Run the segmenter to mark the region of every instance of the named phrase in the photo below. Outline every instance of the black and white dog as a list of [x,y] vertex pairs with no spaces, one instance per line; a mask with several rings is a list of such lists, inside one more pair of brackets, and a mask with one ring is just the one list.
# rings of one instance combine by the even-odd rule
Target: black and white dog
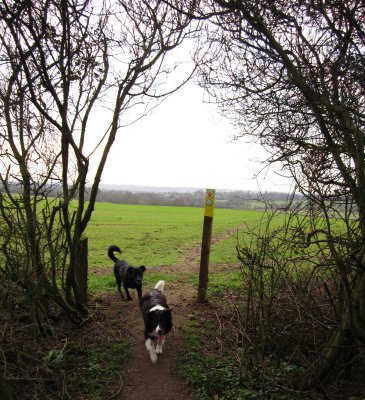
[[139,301],[141,301],[142,293],[142,284],[143,274],[147,268],[143,265],[138,267],[131,266],[127,261],[118,259],[113,253],[116,252],[123,253],[118,246],[113,245],[108,248],[108,255],[114,263],[114,273],[120,295],[123,299],[123,295],[121,289],[121,285],[122,283],[127,296],[128,300],[133,300],[127,288],[135,289],[137,290]]
[[145,345],[148,352],[149,352],[152,363],[157,363],[157,354],[161,354],[166,336],[172,329],[172,319],[171,310],[168,306],[166,296],[162,293],[166,282],[162,280],[156,284],[154,289],[144,294],[140,304],[144,320],[145,326],[144,334],[145,338]]

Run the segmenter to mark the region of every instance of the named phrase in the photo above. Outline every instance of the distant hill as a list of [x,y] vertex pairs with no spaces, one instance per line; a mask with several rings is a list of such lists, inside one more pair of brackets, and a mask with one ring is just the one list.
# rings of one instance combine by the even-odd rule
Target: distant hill
[[[133,192],[156,193],[193,193],[197,191],[204,190],[205,192],[205,188],[180,187],[165,187],[147,186],[131,185],[109,184],[100,184],[100,189],[105,190],[126,191]],[[233,191],[228,189],[216,189],[221,191],[228,192]]]
[[[205,189],[200,188],[178,187],[161,187],[130,185],[106,184],[100,184],[97,201],[125,204],[154,205],[191,206],[196,207],[200,207],[204,204],[205,194]],[[244,191],[221,189],[216,189],[216,199],[215,206],[219,208],[250,209],[265,209],[269,206],[275,208],[286,208],[290,197],[289,193],[272,192]],[[296,194],[294,205],[303,198]],[[88,190],[85,194],[85,199],[88,199]]]

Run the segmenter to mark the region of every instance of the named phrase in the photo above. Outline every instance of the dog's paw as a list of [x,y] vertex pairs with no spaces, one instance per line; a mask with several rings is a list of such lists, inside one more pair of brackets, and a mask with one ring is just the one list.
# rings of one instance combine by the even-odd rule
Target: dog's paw
[[157,343],[156,350],[156,354],[162,354],[162,346],[158,344]]
[[156,363],[158,358],[157,359],[157,355],[154,351],[153,353],[150,353],[150,358],[152,363],[154,364]]

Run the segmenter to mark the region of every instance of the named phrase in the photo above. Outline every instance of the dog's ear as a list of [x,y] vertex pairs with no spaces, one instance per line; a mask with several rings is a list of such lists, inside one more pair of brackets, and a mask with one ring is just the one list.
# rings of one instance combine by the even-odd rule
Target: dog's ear
[[143,265],[139,267],[142,272],[144,272],[146,269],[147,268]]

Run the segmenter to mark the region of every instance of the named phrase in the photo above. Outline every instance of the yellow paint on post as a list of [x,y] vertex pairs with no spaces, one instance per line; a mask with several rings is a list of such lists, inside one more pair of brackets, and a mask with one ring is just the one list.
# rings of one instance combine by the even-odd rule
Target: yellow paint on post
[[213,217],[214,209],[215,197],[215,193],[216,193],[215,189],[206,189],[205,208],[204,216],[211,217]]

